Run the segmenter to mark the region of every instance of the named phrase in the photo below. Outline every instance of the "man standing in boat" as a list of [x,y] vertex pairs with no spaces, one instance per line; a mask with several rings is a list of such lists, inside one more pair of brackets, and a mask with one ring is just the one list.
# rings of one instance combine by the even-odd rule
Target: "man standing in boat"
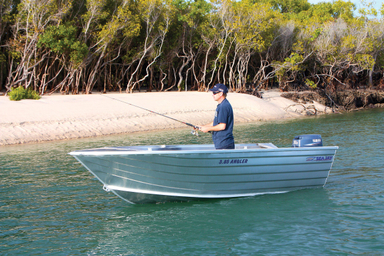
[[234,149],[235,147],[233,133],[233,125],[234,121],[233,112],[232,106],[226,98],[228,91],[227,87],[223,84],[216,84],[213,88],[208,90],[213,92],[213,99],[218,102],[213,122],[203,126],[198,127],[203,133],[212,132],[212,138],[216,149]]

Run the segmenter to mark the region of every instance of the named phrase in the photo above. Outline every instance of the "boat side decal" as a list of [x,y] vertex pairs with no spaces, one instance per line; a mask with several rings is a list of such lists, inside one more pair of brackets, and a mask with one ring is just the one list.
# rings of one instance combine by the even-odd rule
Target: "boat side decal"
[[317,156],[315,157],[308,157],[307,156],[306,161],[332,161],[333,157],[334,156]]
[[248,159],[222,159],[224,160],[219,160],[219,164],[246,164],[248,161]]

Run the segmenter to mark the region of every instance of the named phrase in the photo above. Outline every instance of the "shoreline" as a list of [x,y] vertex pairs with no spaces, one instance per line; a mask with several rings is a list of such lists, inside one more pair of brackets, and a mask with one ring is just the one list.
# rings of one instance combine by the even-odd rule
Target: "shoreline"
[[[211,92],[194,92],[159,92],[124,94],[118,93],[95,93],[88,95],[58,95],[44,96],[39,100],[32,100],[10,101],[7,96],[0,97],[0,105],[3,110],[0,116],[0,146],[35,143],[93,137],[100,136],[181,128],[186,126],[184,122],[196,125],[202,125],[212,121],[217,103],[212,99]],[[247,94],[229,93],[227,97],[233,108],[235,123],[242,123],[299,118],[306,116],[315,109],[318,114],[332,113],[331,109],[317,102],[304,104],[299,104],[291,100],[281,97],[281,92],[277,90],[263,91],[263,99]],[[180,122],[170,119],[171,118],[181,121]]]

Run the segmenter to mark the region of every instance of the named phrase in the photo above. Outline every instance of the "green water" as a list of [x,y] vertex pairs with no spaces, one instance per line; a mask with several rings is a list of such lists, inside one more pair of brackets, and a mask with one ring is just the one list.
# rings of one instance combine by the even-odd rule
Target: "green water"
[[339,145],[334,166],[325,188],[301,190],[284,194],[268,195],[227,200],[149,205],[131,205],[118,198],[114,194],[103,191],[101,184],[67,153],[74,150],[94,147],[130,145],[211,143],[210,136],[193,137],[188,129],[118,136],[0,148],[0,255],[356,255],[384,255],[384,113],[383,109],[348,114],[281,122],[236,125],[235,138],[237,143],[271,142],[278,146],[290,146],[292,139],[297,134],[321,133],[326,145]]

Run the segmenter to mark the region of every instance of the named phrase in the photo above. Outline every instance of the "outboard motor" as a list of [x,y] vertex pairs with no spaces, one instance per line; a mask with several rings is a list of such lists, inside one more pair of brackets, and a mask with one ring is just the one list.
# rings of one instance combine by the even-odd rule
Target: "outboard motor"
[[322,146],[322,140],[321,135],[315,134],[312,134],[308,135],[301,135],[294,137],[292,144],[292,147],[313,147]]

